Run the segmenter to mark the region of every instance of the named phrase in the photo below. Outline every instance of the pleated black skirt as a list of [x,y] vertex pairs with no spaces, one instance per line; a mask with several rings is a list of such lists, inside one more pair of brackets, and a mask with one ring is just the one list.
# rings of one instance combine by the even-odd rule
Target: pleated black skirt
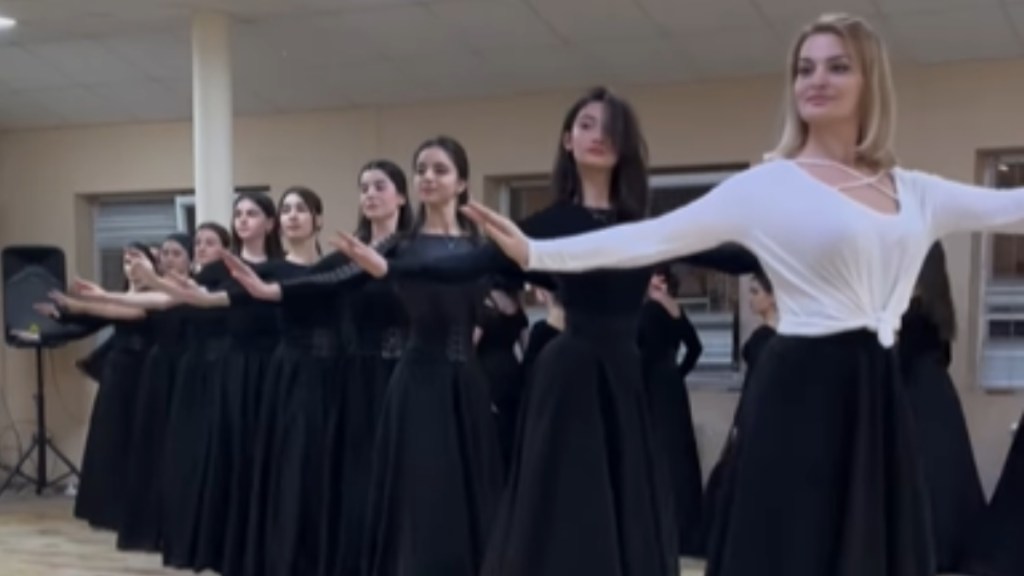
[[985,496],[976,464],[965,417],[955,386],[940,358],[923,355],[902,366],[909,405],[914,418],[914,425],[925,481],[928,487],[937,569],[941,573],[964,573],[964,558],[971,538],[975,537],[986,503]]
[[936,572],[928,501],[911,415],[893,351],[879,346],[876,335],[865,330],[824,337],[778,336],[768,344],[748,388],[735,445],[735,460],[725,505],[712,531],[707,571],[708,576],[933,576]]
[[100,386],[95,397],[82,461],[79,487],[74,509],[74,516],[89,523],[92,527],[107,530],[118,530],[122,521],[128,482],[128,469],[132,427],[135,420],[142,370],[147,354],[147,343],[140,338],[131,337],[123,338],[115,333],[108,357],[104,362]]
[[224,383],[223,358],[229,346],[227,337],[198,340],[191,342],[180,363],[167,425],[162,470],[162,484],[163,504],[161,516],[163,531],[162,555],[164,564],[173,568],[201,570],[208,567],[209,560],[200,556],[200,535],[203,519],[206,478],[212,434],[217,425],[216,399],[218,387]]
[[218,382],[211,383],[214,423],[207,438],[209,445],[206,455],[203,495],[196,538],[197,544],[197,569],[211,569],[227,576],[243,574],[245,544],[247,539],[255,440],[261,400],[264,394],[265,378],[276,341],[241,341],[234,340],[215,371],[218,375]]
[[323,560],[321,528],[325,511],[326,491],[342,490],[341,486],[325,486],[327,463],[345,455],[327,451],[328,423],[336,412],[344,409],[342,403],[346,374],[345,357],[335,335],[327,329],[303,335],[287,334],[274,354],[266,374],[262,412],[259,419],[253,464],[243,568],[246,576],[290,576],[300,574],[315,574]]
[[701,535],[703,480],[689,397],[685,382],[680,376],[673,357],[665,356],[644,361],[644,376],[655,437],[661,447],[670,477],[678,543],[679,556],[697,557],[701,555]]
[[562,576],[568,574],[595,576],[678,576],[678,548],[668,475],[661,449],[652,426],[640,354],[636,344],[636,318],[583,317],[570,313],[567,329],[544,348],[532,368],[512,470],[501,504],[482,572],[484,576]]
[[403,353],[386,393],[375,450],[370,504],[365,572],[368,576],[477,576],[491,528],[503,477],[500,454],[487,384],[475,360],[462,361],[447,359],[444,348],[414,346]]
[[139,394],[130,440],[128,479],[125,496],[126,504],[118,536],[117,547],[123,550],[157,552],[162,548],[162,474],[166,433],[180,361],[184,352],[183,348],[171,348],[158,344],[148,355],[143,369]]
[[377,354],[358,353],[349,356],[343,394],[342,409],[335,412],[328,423],[326,445],[326,452],[333,456],[327,461],[325,470],[326,486],[321,539],[322,560],[319,572],[321,576],[359,575],[365,551],[374,448],[385,395],[398,358],[385,358]]
[[503,456],[503,464],[506,468],[510,467],[510,460],[515,440],[519,409],[521,402],[523,383],[523,369],[513,350],[509,349],[495,349],[479,352],[479,362],[491,391],[491,399],[495,409],[495,417],[499,439]]
[[972,576],[1018,576],[1024,573],[1024,476],[1024,428],[1018,428],[993,495],[982,515],[963,564],[963,572]]

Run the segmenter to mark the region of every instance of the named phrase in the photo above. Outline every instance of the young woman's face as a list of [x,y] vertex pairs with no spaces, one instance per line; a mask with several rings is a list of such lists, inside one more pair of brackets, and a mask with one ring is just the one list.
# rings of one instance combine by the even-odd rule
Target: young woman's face
[[189,272],[191,255],[187,253],[184,247],[176,241],[170,240],[166,240],[161,244],[159,260],[161,271],[165,273],[170,272],[175,272],[179,274],[185,275]]
[[360,190],[360,208],[363,215],[372,222],[387,221],[395,217],[398,212],[406,202],[405,198],[400,194],[392,181],[383,170],[375,169],[369,169],[362,173],[359,180]]
[[755,279],[750,282],[749,293],[750,298],[749,302],[750,310],[757,315],[764,315],[770,312],[774,308],[775,304],[774,296],[763,287],[760,282]]
[[234,231],[243,243],[254,239],[262,239],[273,230],[273,220],[266,215],[254,201],[247,199],[242,199],[237,202],[234,209],[233,220]]
[[279,217],[282,231],[285,237],[292,241],[305,239],[315,235],[318,224],[318,218],[298,193],[293,193],[286,196],[281,203]]
[[581,108],[574,121],[571,130],[563,135],[563,145],[573,156],[577,165],[583,167],[605,169],[609,170],[613,168],[618,160],[618,156],[605,134],[606,108],[605,103],[595,101],[587,104]]
[[194,248],[195,260],[200,266],[204,266],[218,259],[221,251],[227,247],[223,245],[219,236],[213,231],[206,229],[200,229],[195,233],[194,244]]
[[801,45],[796,66],[793,90],[796,100],[797,109],[802,120],[810,125],[833,123],[840,121],[857,121],[864,79],[861,71],[842,39],[832,33],[820,33],[809,36]]
[[454,201],[460,194],[466,190],[467,184],[458,174],[457,169],[446,151],[439,147],[429,147],[422,150],[416,158],[414,184],[420,199],[424,204],[433,205],[443,205]]

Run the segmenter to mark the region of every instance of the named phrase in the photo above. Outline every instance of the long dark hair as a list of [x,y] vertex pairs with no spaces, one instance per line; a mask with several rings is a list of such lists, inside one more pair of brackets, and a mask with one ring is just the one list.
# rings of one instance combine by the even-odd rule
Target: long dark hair
[[[270,260],[283,258],[284,251],[280,235],[279,223],[277,219],[277,209],[272,199],[267,195],[256,192],[242,192],[237,195],[233,204],[233,212],[243,200],[251,202],[272,222],[272,228],[264,237],[263,246],[266,258]],[[232,216],[231,237],[233,253],[240,256],[243,247],[242,242],[235,229]]]
[[957,330],[954,305],[951,293],[951,288],[947,269],[945,252],[941,242],[935,242],[927,254],[917,279],[916,294],[921,311],[937,326],[940,338],[948,342],[955,339]]
[[[291,186],[283,192],[278,203],[278,218],[280,218],[283,206],[286,199],[293,194],[299,197],[314,216],[313,229],[314,236],[318,235],[320,229],[315,219],[323,217],[323,203],[321,197],[310,188],[303,186]],[[318,237],[315,241],[315,248],[318,255],[322,255],[322,251]]]
[[[479,238],[479,232],[474,222],[465,216],[458,208],[469,203],[469,190],[468,186],[470,171],[468,156],[463,146],[455,139],[449,136],[439,135],[425,141],[418,146],[413,156],[413,168],[415,172],[420,153],[429,148],[438,148],[445,152],[454,166],[459,179],[466,182],[466,189],[459,194],[457,200],[456,221],[461,230],[475,238]],[[424,205],[420,203],[411,231],[414,234],[419,232],[424,225],[426,214]]]
[[552,180],[558,200],[582,203],[582,187],[573,152],[565,149],[564,140],[567,134],[571,134],[578,115],[585,106],[594,102],[602,103],[606,112],[602,129],[618,159],[613,169],[609,200],[619,221],[630,221],[645,218],[649,193],[647,158],[647,145],[642,133],[639,121],[631,105],[604,87],[598,87],[590,90],[572,105],[566,114],[560,131]]
[[207,221],[196,225],[196,231],[197,233],[202,230],[206,230],[212,232],[218,236],[223,248],[228,249],[232,249],[232,237],[228,229],[219,223],[212,221]]
[[[367,172],[373,170],[380,170],[390,180],[399,195],[403,197],[405,201],[399,208],[398,219],[396,226],[396,232],[403,233],[411,229],[413,222],[413,214],[408,189],[407,179],[403,170],[395,163],[386,159],[376,159],[366,163],[359,171],[359,180]],[[355,236],[363,242],[370,242],[372,234],[372,224],[360,211],[357,222]]]

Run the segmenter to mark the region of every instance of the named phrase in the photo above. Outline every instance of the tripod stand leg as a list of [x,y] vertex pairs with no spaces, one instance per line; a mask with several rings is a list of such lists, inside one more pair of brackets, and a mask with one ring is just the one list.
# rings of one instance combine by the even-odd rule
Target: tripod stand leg
[[27,462],[36,447],[37,441],[35,438],[32,443],[19,460],[5,482],[0,488],[0,496],[2,496],[10,487],[15,477],[20,476],[32,482],[36,482],[38,479],[32,478],[23,472],[22,469]]
[[47,438],[46,443],[49,449],[66,467],[69,471],[69,475],[73,475],[80,478],[80,472],[67,456],[59,449],[51,439]]

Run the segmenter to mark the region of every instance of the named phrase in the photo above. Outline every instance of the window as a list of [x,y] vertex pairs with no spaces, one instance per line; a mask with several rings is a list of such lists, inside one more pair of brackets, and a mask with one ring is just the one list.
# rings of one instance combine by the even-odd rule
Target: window
[[[682,264],[672,265],[672,271],[679,282],[679,300],[698,332],[704,346],[704,350],[694,374],[727,387],[739,386],[740,283],[735,277]],[[648,213],[653,216],[664,213],[697,199],[741,168],[707,171],[680,171],[651,175]],[[514,219],[524,218],[550,204],[554,199],[554,194],[545,177],[519,179],[507,182],[503,186],[500,201],[502,211]],[[544,315],[543,307],[532,301],[526,301],[526,308],[531,321]]]
[[96,255],[96,280],[107,290],[123,290],[125,279],[123,274],[122,255],[124,246],[131,242],[136,241],[157,246],[168,235],[178,230],[174,198],[125,200],[103,198],[94,203],[94,235]]
[[[979,378],[982,387],[992,390],[1024,389],[1024,234],[992,233],[983,235],[982,248],[982,301]],[[985,185],[1001,188],[1024,186],[1024,153],[1011,154],[992,154],[983,160]]]

